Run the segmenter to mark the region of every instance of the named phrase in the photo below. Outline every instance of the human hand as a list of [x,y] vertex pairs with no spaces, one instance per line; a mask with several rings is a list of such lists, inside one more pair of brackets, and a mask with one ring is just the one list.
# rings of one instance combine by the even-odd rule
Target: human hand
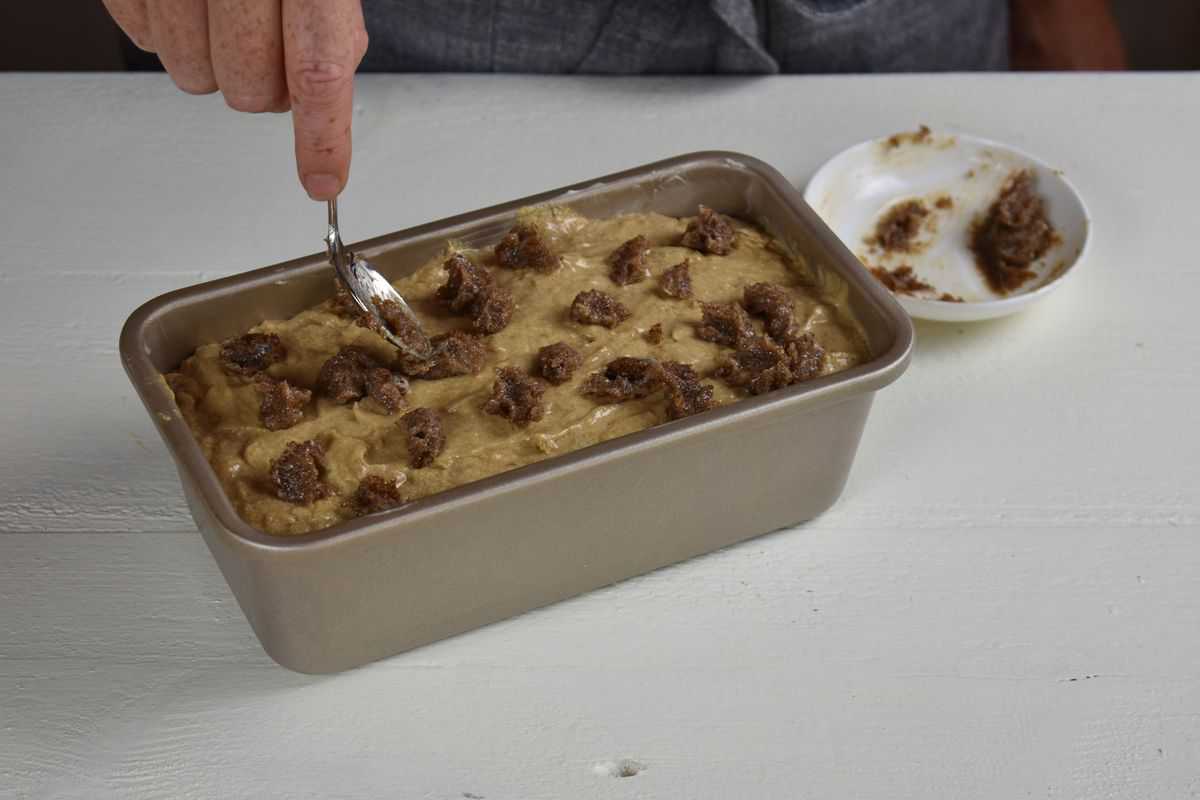
[[1015,70],[1127,70],[1125,48],[1108,0],[1011,0],[1011,63]]
[[313,200],[334,199],[347,183],[351,153],[351,130],[354,74],[366,50],[367,40],[360,0],[102,0],[113,18],[140,49],[156,53],[179,89],[195,95],[221,91],[229,107],[246,112],[292,112],[295,139],[295,154],[300,181]]

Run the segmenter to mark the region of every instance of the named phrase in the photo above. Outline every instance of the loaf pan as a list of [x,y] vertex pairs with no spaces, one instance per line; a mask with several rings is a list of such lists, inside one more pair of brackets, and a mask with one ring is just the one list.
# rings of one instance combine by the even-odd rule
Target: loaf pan
[[126,370],[176,463],[191,514],[265,650],[281,665],[304,673],[328,673],[352,668],[814,517],[835,503],[845,483],[875,392],[900,376],[908,364],[914,332],[904,311],[865,271],[780,173],[757,159],[731,152],[701,152],[678,157],[354,244],[390,279],[405,276],[438,253],[449,238],[479,247],[497,241],[523,206],[562,202],[593,218],[647,210],[688,217],[701,203],[760,225],[791,247],[804,267],[830,291],[845,291],[865,333],[871,357],[856,368],[586,448],[428,497],[387,512],[296,537],[269,536],[240,519],[161,379],[200,345],[234,336],[266,319],[285,319],[329,297],[332,273],[323,253],[165,294],[136,309],[122,330],[119,349]]

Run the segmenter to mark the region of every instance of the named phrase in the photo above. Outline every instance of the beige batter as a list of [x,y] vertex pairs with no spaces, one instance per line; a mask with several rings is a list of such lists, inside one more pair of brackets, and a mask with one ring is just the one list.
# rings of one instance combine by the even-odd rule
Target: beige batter
[[[817,296],[817,289],[794,271],[778,245],[760,230],[735,221],[737,244],[727,256],[706,255],[677,245],[688,221],[655,214],[637,214],[592,221],[563,208],[530,209],[523,218],[538,225],[562,259],[562,267],[552,274],[492,267],[498,284],[511,290],[516,306],[511,325],[489,338],[489,363],[479,374],[433,381],[412,379],[405,409],[387,416],[370,400],[340,406],[316,392],[301,422],[286,430],[268,431],[259,422],[260,395],[249,380],[229,375],[219,362],[220,343],[204,345],[168,378],[184,416],[240,514],[251,524],[273,534],[297,534],[330,526],[354,515],[346,501],[366,474],[402,478],[404,498],[414,499],[665,422],[664,400],[657,395],[616,405],[599,405],[578,390],[587,376],[621,355],[689,362],[714,387],[717,405],[746,396],[708,376],[728,349],[695,337],[701,302],[739,301],[747,284],[768,281],[791,288],[795,294],[797,318],[827,352],[825,372],[844,370],[867,356],[863,337],[840,296]],[[265,322],[251,330],[278,334],[287,349],[287,358],[266,371],[299,387],[314,388],[321,365],[346,344],[365,348],[387,365],[395,353],[379,336],[336,314],[328,302],[287,320]],[[529,371],[540,346],[565,340],[583,356],[583,364],[567,384],[547,387],[545,418],[524,428],[483,411],[498,366],[513,365]],[[326,481],[334,493],[305,507],[275,498],[269,476],[270,464],[290,441],[319,441],[327,455]],[[467,326],[467,321],[446,312],[433,296],[445,279],[442,255],[395,284],[432,334]],[[447,440],[445,450],[429,468],[409,469],[405,434],[396,423],[406,410],[424,406],[440,412]],[[614,295],[633,315],[612,330],[572,322],[567,312],[576,293],[592,288]],[[608,255],[638,233],[649,239],[651,278],[622,288],[609,279]],[[669,299],[658,293],[658,275],[688,258],[695,297],[685,300]],[[665,332],[661,343],[653,346],[642,335],[657,322]],[[474,261],[490,264],[489,252],[465,251]]]

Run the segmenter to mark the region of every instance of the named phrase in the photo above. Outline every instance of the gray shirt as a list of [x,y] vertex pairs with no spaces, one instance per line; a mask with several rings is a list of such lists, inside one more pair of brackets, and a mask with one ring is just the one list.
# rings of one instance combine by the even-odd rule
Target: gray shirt
[[1008,0],[362,0],[371,44],[361,68],[365,71],[407,72],[412,71],[635,74],[640,73],[731,73],[924,71],[1005,69],[1008,62]]

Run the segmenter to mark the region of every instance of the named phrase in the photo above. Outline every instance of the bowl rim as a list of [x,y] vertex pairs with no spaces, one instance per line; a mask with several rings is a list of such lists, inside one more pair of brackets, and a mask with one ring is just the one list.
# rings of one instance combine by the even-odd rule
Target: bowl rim
[[[1062,169],[1052,166],[1042,159],[1019,147],[953,127],[935,128],[929,126],[932,133],[940,132],[960,139],[964,138],[983,146],[1009,152],[1053,175],[1062,182],[1080,206],[1083,222],[1083,241],[1069,262],[1047,281],[1032,289],[1017,292],[1006,297],[980,301],[966,301],[961,305],[981,309],[981,316],[964,316],[958,321],[968,321],[992,319],[1010,314],[1043,297],[1061,286],[1064,279],[1083,263],[1091,248],[1092,238],[1092,215],[1082,194]],[[815,194],[821,184],[828,183],[837,163],[854,152],[882,144],[894,133],[860,141],[837,152],[824,162],[806,183],[803,194],[805,202],[816,211]],[[931,321],[947,321],[947,316],[934,316],[933,309],[942,309],[946,302],[925,298],[893,295],[904,306],[911,306],[918,312],[927,308],[930,315],[915,313],[918,317]]]

